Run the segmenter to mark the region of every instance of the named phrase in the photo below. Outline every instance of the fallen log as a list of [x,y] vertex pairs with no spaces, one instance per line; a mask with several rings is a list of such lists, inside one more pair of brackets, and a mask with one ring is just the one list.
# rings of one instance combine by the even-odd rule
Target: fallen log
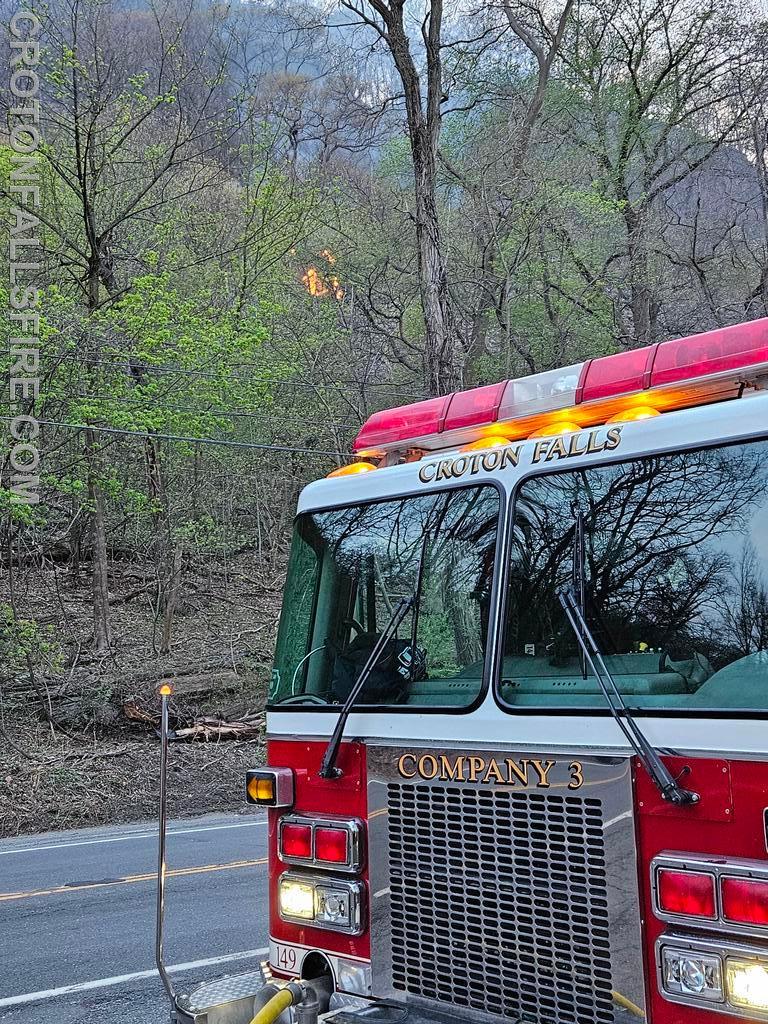
[[229,722],[210,717],[204,717],[196,720],[191,726],[174,730],[171,737],[175,740],[209,742],[213,740],[234,739],[244,739],[262,734],[265,722],[265,716],[263,712],[234,722]]

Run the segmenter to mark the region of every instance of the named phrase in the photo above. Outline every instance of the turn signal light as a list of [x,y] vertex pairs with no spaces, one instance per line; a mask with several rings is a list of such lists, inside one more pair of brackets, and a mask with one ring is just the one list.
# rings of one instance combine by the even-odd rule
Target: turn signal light
[[349,857],[349,834],[345,829],[317,828],[315,834],[315,856],[317,861],[338,864],[347,864]]
[[294,800],[294,779],[293,770],[289,768],[266,768],[250,770],[246,772],[246,799],[248,803],[268,807],[291,807]]
[[308,825],[293,824],[283,823],[281,830],[281,850],[287,857],[303,859],[312,859],[312,828]]
[[715,876],[701,873],[660,869],[657,877],[659,909],[668,914],[716,920],[717,912]]
[[756,925],[761,927],[768,926],[768,881],[761,881],[745,878],[726,878],[721,880],[721,889],[723,916],[727,921],[738,924]]

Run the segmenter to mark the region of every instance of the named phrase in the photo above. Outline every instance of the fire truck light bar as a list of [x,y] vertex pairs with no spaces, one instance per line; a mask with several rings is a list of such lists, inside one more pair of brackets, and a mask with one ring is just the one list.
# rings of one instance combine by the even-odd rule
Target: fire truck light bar
[[363,424],[354,444],[355,453],[383,453],[411,447],[442,448],[479,439],[492,433],[519,439],[559,417],[576,420],[579,426],[599,422],[595,417],[602,409],[608,416],[624,410],[614,401],[637,396],[647,408],[680,408],[735,395],[749,373],[750,380],[768,372],[768,317],[754,321],[599,358],[562,368],[375,413]]

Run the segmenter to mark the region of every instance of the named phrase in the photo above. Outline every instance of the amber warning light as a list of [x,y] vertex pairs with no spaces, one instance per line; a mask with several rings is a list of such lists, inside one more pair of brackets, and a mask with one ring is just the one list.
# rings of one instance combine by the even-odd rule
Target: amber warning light
[[294,775],[291,768],[265,768],[261,769],[248,770],[246,774],[246,799],[248,803],[266,807],[274,807],[287,808],[292,806],[294,801]]

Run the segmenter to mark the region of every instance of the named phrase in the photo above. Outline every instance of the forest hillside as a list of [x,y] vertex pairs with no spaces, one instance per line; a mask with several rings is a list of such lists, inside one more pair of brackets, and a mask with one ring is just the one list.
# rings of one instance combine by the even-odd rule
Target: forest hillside
[[[442,0],[361,0],[225,4],[188,0],[50,0],[39,13],[39,143],[25,173],[18,153],[18,101],[6,90],[0,142],[0,204],[14,237],[30,229],[37,240],[32,278],[39,343],[39,385],[2,410],[6,440],[0,496],[0,834],[149,816],[155,804],[157,684],[173,677],[177,814],[241,806],[242,771],[262,757],[263,712],[295,502],[303,485],[343,464],[359,426],[373,410],[768,315],[768,33],[764,6],[727,1],[701,5],[684,0],[511,0],[444,6]],[[37,502],[15,490],[9,424],[21,412],[40,423]],[[18,317],[6,317],[0,351],[6,382],[17,372]],[[4,245],[0,300],[11,313],[21,308]],[[19,190],[22,173],[33,174],[38,193]]]

